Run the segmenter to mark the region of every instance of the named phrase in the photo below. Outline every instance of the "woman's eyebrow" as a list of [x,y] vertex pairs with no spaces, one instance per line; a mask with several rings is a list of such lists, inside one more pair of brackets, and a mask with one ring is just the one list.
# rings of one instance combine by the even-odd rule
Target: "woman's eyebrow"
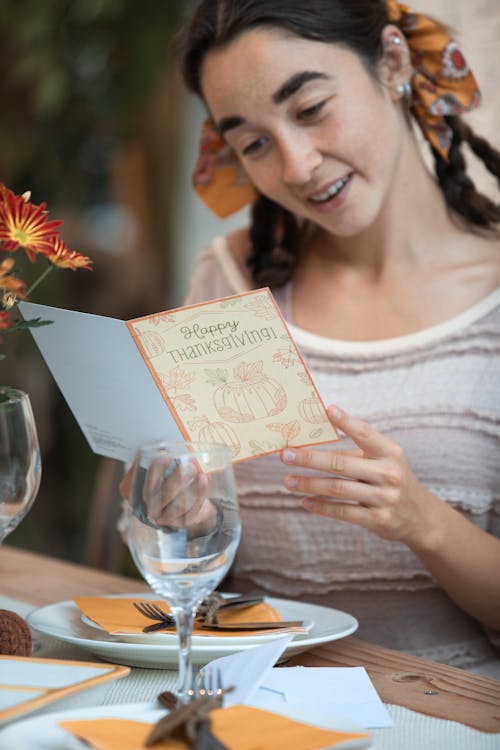
[[[312,80],[329,80],[332,78],[325,73],[313,71],[302,71],[293,75],[285,81],[271,97],[274,104],[281,104],[298,91],[304,85]],[[234,115],[223,118],[217,125],[218,131],[222,135],[229,130],[240,126],[246,122],[243,117]]]
[[273,103],[280,104],[293,95],[306,83],[312,80],[321,79],[328,79],[331,77],[324,73],[313,71],[303,71],[295,74],[285,81],[272,96]]
[[229,116],[224,118],[217,124],[217,128],[221,136],[228,130],[232,129],[241,125],[245,122],[244,118],[237,116]]

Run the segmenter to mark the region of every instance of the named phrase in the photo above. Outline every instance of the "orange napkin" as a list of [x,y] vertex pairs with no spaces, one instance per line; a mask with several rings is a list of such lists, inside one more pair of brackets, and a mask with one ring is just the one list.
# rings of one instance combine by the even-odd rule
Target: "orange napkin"
[[[133,604],[138,598],[80,597],[73,601],[87,617],[111,634],[128,633],[143,633],[143,628],[154,622],[137,611]],[[282,619],[276,610],[264,601],[244,608],[224,611],[219,614],[219,623],[224,624],[233,624],[249,622],[278,622]],[[277,631],[229,631],[213,630],[199,627],[195,622],[193,630],[193,635],[232,637],[247,636],[262,633],[268,633]],[[167,612],[169,608],[165,601],[161,600],[152,601]],[[157,631],[163,633],[170,631]]]
[[[317,750],[356,740],[369,740],[370,735],[326,730],[302,723],[260,709],[239,705],[230,708],[213,710],[210,714],[212,731],[217,738],[231,750]],[[62,728],[86,742],[96,750],[138,750],[144,746],[144,742],[151,730],[151,724],[123,719],[102,719],[98,720],[65,721],[59,724]],[[154,745],[152,750],[188,750],[189,746],[181,741],[168,738]]]

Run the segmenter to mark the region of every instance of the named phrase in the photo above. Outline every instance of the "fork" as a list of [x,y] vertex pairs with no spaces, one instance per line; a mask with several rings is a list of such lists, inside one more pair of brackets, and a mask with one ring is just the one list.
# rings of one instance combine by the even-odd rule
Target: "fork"
[[[235,689],[232,687],[224,690],[222,677],[220,668],[217,668],[207,665],[198,672],[195,683],[195,687],[190,694],[193,699],[201,697],[208,697],[216,699],[221,703],[223,696]],[[177,706],[177,699],[174,693],[168,690],[162,692],[157,696],[157,700],[166,708],[170,711],[174,710]]]
[[221,669],[212,665],[208,664],[200,670],[197,676],[196,682],[199,686],[198,693],[200,696],[205,695],[216,700],[219,705],[222,706],[223,698],[226,694],[233,691],[235,687],[224,688]]
[[205,624],[217,624],[218,620],[218,615],[222,610],[242,608],[262,602],[265,598],[260,594],[248,594],[236,596],[228,598],[224,597],[220,592],[214,592],[203,600],[198,608],[198,613],[203,616]]
[[192,692],[192,701],[187,704],[175,705],[175,696],[169,691],[160,694],[158,698],[161,703],[169,709],[169,713],[158,721],[153,727],[145,742],[145,746],[149,747],[160,741],[180,732],[190,743],[190,747],[205,748],[212,750],[228,750],[211,732],[210,710],[222,707],[223,696],[235,688],[224,688],[220,669],[208,666],[199,672],[197,682],[200,686]]
[[[303,625],[303,621],[281,621],[259,622],[252,622],[229,624],[220,624],[216,622],[208,625],[205,620],[200,627],[204,629],[227,631],[279,630],[302,633],[307,632]],[[142,601],[144,602],[133,602],[134,607],[142,614],[147,617],[156,621],[153,625],[146,626],[143,630],[144,634],[162,629],[175,628],[175,618],[153,603]]]
[[155,604],[147,601],[143,601],[139,602],[133,602],[133,606],[144,616],[148,618],[156,621],[154,624],[144,627],[142,632],[147,633],[162,629],[175,627],[175,618],[171,615]]

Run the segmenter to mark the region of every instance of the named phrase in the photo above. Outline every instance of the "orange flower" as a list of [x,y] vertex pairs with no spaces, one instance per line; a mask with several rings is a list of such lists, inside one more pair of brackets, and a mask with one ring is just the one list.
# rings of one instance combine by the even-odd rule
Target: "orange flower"
[[23,248],[31,262],[34,262],[36,253],[50,253],[56,231],[61,225],[63,221],[49,221],[45,202],[37,206],[29,202],[29,194],[16,195],[9,190],[4,188],[3,194],[0,203],[0,240],[3,250],[10,252]]
[[4,311],[0,311],[0,330],[5,330],[13,327],[14,323],[12,319],[9,317],[9,313]]
[[81,268],[91,270],[92,263],[91,259],[77,252],[69,250],[69,249],[60,237],[54,237],[52,243],[50,252],[44,252],[50,263],[60,268],[67,268],[74,271]]
[[11,273],[14,266],[14,260],[12,257],[8,257],[0,263],[0,289],[14,293],[18,297],[23,298],[26,287],[25,283],[16,277]]
[[0,202],[6,200],[8,194],[12,192],[2,183],[0,181]]
[[[60,238],[58,230],[63,221],[49,221],[45,203],[37,205],[30,203],[31,192],[27,191],[21,195],[17,195],[0,182],[0,250],[12,254],[22,249],[32,263],[40,256],[46,259],[45,268],[28,289],[23,281],[15,276],[12,272],[14,268],[14,259],[11,255],[0,262],[0,330],[12,332],[50,323],[39,319],[27,320],[11,317],[11,311],[19,299],[27,299],[55,267],[73,270],[81,268],[91,270],[92,261],[87,257],[79,253],[71,251]],[[5,358],[0,352],[0,360]]]

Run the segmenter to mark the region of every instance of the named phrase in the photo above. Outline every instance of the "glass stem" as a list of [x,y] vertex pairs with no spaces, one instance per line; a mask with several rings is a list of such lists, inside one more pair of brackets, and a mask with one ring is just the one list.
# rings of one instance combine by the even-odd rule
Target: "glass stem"
[[179,670],[177,685],[177,697],[179,703],[187,703],[192,699],[193,679],[191,648],[192,631],[195,613],[195,608],[172,608],[175,618],[178,636],[179,644],[178,671]]

